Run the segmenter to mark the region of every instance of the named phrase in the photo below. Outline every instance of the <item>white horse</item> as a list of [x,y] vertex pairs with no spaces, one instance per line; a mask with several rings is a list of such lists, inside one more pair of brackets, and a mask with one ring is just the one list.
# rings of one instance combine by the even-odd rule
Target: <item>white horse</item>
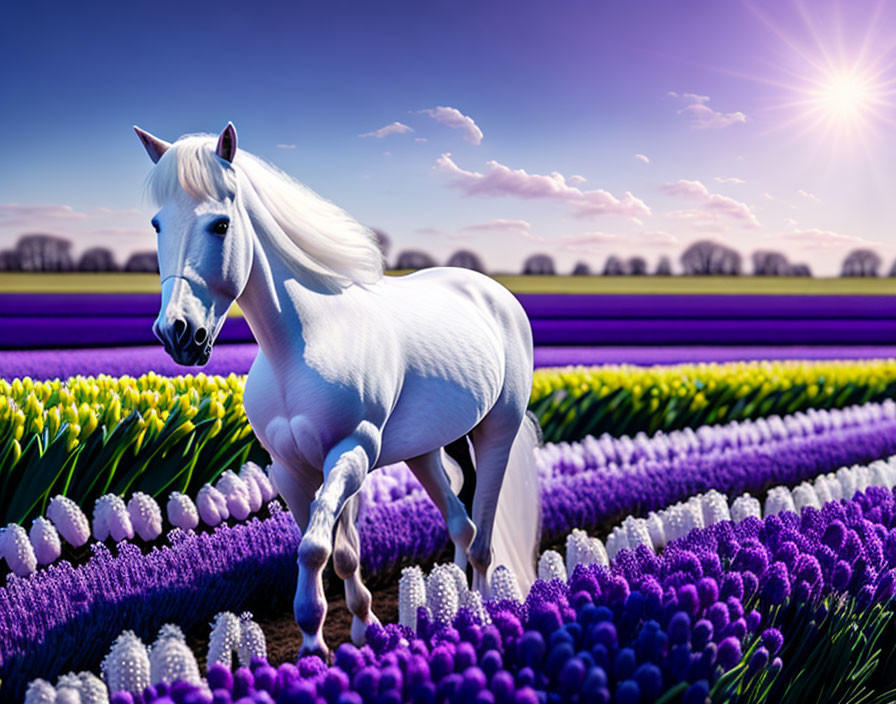
[[[244,407],[253,431],[272,457],[271,476],[304,533],[298,551],[299,574],[293,610],[303,636],[301,652],[328,652],[321,633],[327,607],[321,573],[333,553],[335,573],[345,581],[347,605],[353,614],[352,639],[361,643],[366,626],[378,622],[370,609],[371,595],[360,580],[356,496],[369,470],[405,460],[444,515],[459,566],[473,565],[475,587],[486,592],[490,565],[508,564],[526,589],[533,580],[540,519],[534,454],[537,427],[524,421],[533,378],[532,330],[522,306],[508,290],[485,275],[457,268],[435,268],[400,277],[383,276],[383,258],[373,233],[338,208],[263,160],[237,148],[236,130],[230,123],[220,135],[187,135],[170,144],[134,127],[155,165],[146,183],[159,210],[151,221],[157,232],[162,304],[153,330],[175,362],[186,365],[205,365],[232,302],[237,301],[261,349],[245,382]],[[471,519],[451,488],[440,449],[467,436],[474,448],[476,480]]]

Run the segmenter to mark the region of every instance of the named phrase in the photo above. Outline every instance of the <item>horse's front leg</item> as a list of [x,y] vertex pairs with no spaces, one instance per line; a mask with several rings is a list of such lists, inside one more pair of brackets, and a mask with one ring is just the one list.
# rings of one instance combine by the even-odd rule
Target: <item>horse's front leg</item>
[[359,495],[355,495],[347,502],[338,521],[336,530],[333,559],[335,572],[344,581],[346,604],[353,617],[351,629],[351,640],[357,646],[362,646],[366,638],[366,630],[368,626],[380,623],[371,609],[372,595],[363,583],[360,573],[360,541],[356,523],[359,511]]
[[323,570],[332,552],[334,527],[346,503],[358,492],[368,471],[375,464],[380,445],[379,431],[368,423],[363,423],[353,434],[338,444],[327,454],[324,464],[324,483],[317,498],[311,503],[311,514],[308,527],[303,536],[298,550],[298,582],[294,605],[295,618],[303,637],[300,654],[319,653],[325,655],[329,652],[321,634],[327,608],[322,579]]

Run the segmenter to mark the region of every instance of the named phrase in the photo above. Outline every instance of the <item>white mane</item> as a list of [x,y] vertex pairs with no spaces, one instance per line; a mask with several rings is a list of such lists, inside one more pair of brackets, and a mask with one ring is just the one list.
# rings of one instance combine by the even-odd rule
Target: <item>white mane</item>
[[172,198],[180,187],[195,198],[223,200],[236,198],[238,203],[240,176],[251,186],[278,226],[276,230],[267,234],[268,242],[294,274],[310,272],[327,284],[341,286],[372,283],[382,278],[384,265],[377,239],[371,230],[358,222],[342,209],[323,198],[270,163],[241,149],[237,153],[230,168],[215,153],[217,136],[199,134],[182,136],[165,152],[147,178],[146,189],[152,199],[158,206]]

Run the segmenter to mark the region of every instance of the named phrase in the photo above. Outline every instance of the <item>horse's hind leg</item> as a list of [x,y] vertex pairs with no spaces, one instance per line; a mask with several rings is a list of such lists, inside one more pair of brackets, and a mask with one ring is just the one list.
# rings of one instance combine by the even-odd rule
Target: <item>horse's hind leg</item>
[[360,542],[356,524],[359,510],[359,497],[356,495],[346,502],[337,524],[333,556],[335,573],[344,581],[346,604],[353,617],[351,632],[352,642],[359,647],[364,644],[367,626],[380,623],[371,609],[371,594],[361,580],[360,571]]
[[446,523],[449,535],[455,546],[455,556],[454,561],[462,570],[466,569],[468,551],[473,541],[476,530],[463,504],[452,490],[446,473],[442,465],[440,449],[430,452],[405,461],[431,498],[442,515]]
[[487,574],[491,559],[492,534],[499,496],[511,448],[525,413],[525,405],[518,409],[515,404],[502,404],[501,400],[471,432],[471,437],[476,456],[477,485],[473,503],[473,519],[477,532],[469,552],[470,560],[474,568],[474,586],[487,594]]

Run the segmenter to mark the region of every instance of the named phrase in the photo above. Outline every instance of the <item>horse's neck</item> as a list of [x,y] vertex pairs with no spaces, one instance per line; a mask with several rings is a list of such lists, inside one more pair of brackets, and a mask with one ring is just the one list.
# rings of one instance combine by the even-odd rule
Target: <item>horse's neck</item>
[[270,239],[264,236],[266,229],[276,226],[267,210],[255,199],[250,198],[245,205],[254,229],[252,267],[246,286],[237,301],[265,357],[279,367],[278,360],[292,364],[300,358],[304,346],[302,331],[305,324],[312,316],[319,315],[328,297],[314,291],[314,284],[310,281],[302,281],[282,262],[277,254],[264,247],[262,243]]

